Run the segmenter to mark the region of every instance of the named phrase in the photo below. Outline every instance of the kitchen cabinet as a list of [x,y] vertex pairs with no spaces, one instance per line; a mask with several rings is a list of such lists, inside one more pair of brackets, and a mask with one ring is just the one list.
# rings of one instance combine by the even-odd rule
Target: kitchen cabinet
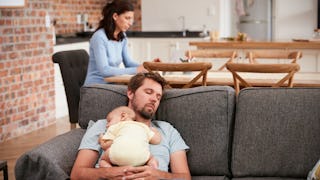
[[184,58],[184,55],[185,51],[191,48],[195,48],[189,46],[189,42],[192,41],[198,41],[203,39],[201,38],[128,38],[128,50],[132,57],[137,61],[141,63],[145,61],[149,61],[155,58],[159,58],[163,61],[166,62],[170,62],[179,61],[179,57]]

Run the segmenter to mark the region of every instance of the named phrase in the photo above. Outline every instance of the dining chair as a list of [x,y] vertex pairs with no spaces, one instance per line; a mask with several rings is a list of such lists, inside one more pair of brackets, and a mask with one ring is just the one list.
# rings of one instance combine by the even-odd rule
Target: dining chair
[[226,63],[228,62],[232,62],[237,58],[237,54],[236,51],[224,51],[205,49],[199,49],[197,50],[189,50],[185,52],[185,56],[189,59],[195,59],[197,62],[202,61],[208,61],[212,62],[214,60],[226,60],[226,62],[216,70],[221,71],[226,67]]
[[[247,59],[250,64],[234,63],[227,63],[227,69],[232,73],[234,82],[234,86],[237,94],[240,90],[240,86],[239,81],[243,87],[252,87],[252,84],[248,83],[242,76],[240,76],[239,72],[246,73],[285,73],[286,75],[281,79],[277,82],[270,86],[275,87],[286,86],[285,83],[288,80],[287,87],[293,87],[293,79],[295,72],[299,71],[300,67],[296,61],[302,57],[302,53],[299,51],[274,50],[273,50],[253,50],[245,53],[245,59]],[[264,86],[269,86],[266,84],[260,83]]]
[[3,180],[8,180],[8,168],[7,161],[5,160],[0,160],[0,171],[3,171]]
[[61,73],[66,94],[69,114],[69,120],[71,124],[71,129],[75,129],[78,122],[78,112],[80,97],[80,89],[83,85],[85,80],[89,59],[89,55],[85,50],[81,49],[82,50],[77,50],[61,51],[53,54],[52,59],[54,63],[58,63],[60,68]]
[[[143,64],[144,68],[148,70],[150,72],[158,71],[169,72],[183,72],[198,71],[200,72],[186,84],[181,88],[188,88],[192,87],[202,76],[202,81],[201,85],[206,87],[207,74],[208,70],[212,68],[212,64],[208,62],[199,62],[179,63],[173,63],[155,62],[144,62]],[[171,87],[170,84],[169,87]]]
[[299,51],[294,51],[276,50],[257,50],[253,51],[250,51],[246,53],[246,57],[249,61],[251,63],[257,63],[270,62],[270,60],[281,61],[285,61],[291,63],[296,63],[298,59],[301,59],[302,57],[302,53]]
[[[229,62],[226,64],[226,68],[233,74],[234,87],[237,95],[239,93],[240,89],[240,82],[242,87],[253,87],[253,85],[249,82],[243,78],[243,74],[241,76],[240,73],[283,73],[284,73],[284,77],[280,78],[281,79],[270,86],[272,87],[283,87],[281,86],[293,87],[293,78],[295,73],[299,71],[300,67],[299,64],[295,63],[281,64],[267,64],[247,63],[239,63]],[[265,84],[262,86],[269,86],[269,84]],[[287,85],[285,82],[288,81]]]

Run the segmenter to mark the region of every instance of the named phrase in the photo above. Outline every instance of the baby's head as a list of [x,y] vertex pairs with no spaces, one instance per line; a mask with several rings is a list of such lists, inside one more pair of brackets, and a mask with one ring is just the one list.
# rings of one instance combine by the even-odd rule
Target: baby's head
[[107,127],[108,127],[121,121],[132,120],[136,119],[135,118],[135,112],[133,110],[126,106],[120,106],[111,111],[107,116]]

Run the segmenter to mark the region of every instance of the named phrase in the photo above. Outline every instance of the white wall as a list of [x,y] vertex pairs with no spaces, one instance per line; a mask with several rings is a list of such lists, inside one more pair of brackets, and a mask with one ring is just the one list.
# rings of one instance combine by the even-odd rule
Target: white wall
[[234,4],[234,0],[220,0],[220,8],[219,19],[220,17],[219,25],[220,37],[229,37],[234,36],[237,32],[236,28],[235,27],[235,19],[233,18],[235,15],[235,13],[234,8],[235,8]]
[[182,24],[181,19],[178,18],[181,16],[185,16],[186,29],[191,30],[202,30],[204,24],[209,30],[214,29],[219,30],[219,4],[220,0],[142,0],[141,4],[142,20],[142,31],[180,31],[182,28]]
[[317,26],[317,0],[274,0],[274,39],[281,39],[304,38],[311,38],[313,31]]
[[[179,16],[186,16],[186,28],[190,30],[202,30],[202,26],[205,24],[209,30],[219,30],[221,36],[235,36],[237,32],[234,8],[235,0],[142,0],[141,10],[142,8],[142,31],[158,31],[181,30],[182,26],[181,20],[178,19]],[[277,40],[281,39],[304,38],[311,38],[313,31],[316,27],[317,19],[317,0],[273,0],[274,6],[274,16],[273,39]]]

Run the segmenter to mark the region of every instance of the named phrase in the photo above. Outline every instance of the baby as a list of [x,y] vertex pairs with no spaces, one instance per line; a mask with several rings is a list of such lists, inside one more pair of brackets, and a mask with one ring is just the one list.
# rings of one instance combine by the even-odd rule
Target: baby
[[146,164],[155,168],[159,167],[158,166],[158,162],[151,154],[149,150],[149,144],[159,144],[161,141],[161,136],[159,132],[154,127],[149,127],[143,123],[134,121],[135,117],[135,114],[133,110],[126,106],[121,106],[111,111],[107,116],[107,130],[104,135],[100,134],[99,142],[104,152],[99,163],[100,167],[111,167],[112,165],[125,166],[140,166]]

